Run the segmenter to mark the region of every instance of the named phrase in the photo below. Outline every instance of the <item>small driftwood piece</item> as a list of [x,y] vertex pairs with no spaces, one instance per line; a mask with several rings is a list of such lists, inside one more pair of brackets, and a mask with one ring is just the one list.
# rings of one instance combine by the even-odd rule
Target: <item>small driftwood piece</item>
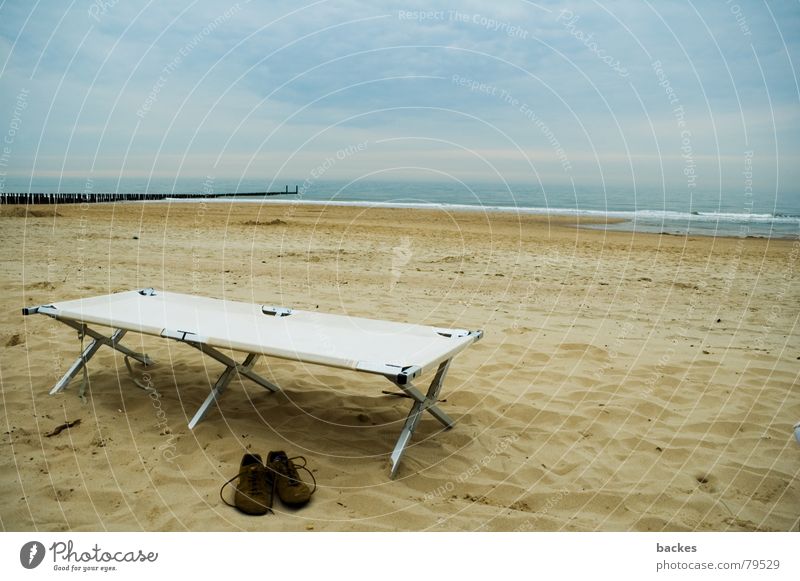
[[64,430],[80,425],[81,421],[79,418],[75,420],[70,422],[66,422],[56,427],[50,432],[44,435],[47,437],[51,437],[55,436],[59,434]]

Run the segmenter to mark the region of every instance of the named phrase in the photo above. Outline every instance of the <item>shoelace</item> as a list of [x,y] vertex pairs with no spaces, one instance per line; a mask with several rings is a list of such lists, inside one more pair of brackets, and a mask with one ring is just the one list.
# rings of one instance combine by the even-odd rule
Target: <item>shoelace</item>
[[[220,497],[224,504],[232,508],[236,508],[235,504],[232,504],[225,499],[223,495],[223,490],[235,480],[245,475],[248,487],[252,490],[258,483],[258,475],[254,467],[248,467],[231,478],[223,484],[220,490]],[[252,500],[258,503],[258,500],[252,498],[238,487],[235,488],[250,500]],[[272,507],[268,506],[268,512],[272,513]]]
[[[300,478],[297,468],[305,470],[311,478],[313,485],[310,495],[315,492],[317,486],[315,478],[312,472],[308,469],[306,457],[301,456],[297,456],[290,458],[286,457],[282,458],[277,461],[280,465],[282,469],[278,473],[286,476],[288,480],[289,486],[296,487],[305,483]],[[303,464],[295,464],[295,461],[299,461],[302,460]]]

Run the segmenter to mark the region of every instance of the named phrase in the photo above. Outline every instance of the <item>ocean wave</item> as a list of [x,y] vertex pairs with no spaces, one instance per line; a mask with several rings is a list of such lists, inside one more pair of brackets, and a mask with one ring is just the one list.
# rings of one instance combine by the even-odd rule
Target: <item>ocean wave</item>
[[216,198],[206,199],[198,198],[188,199],[166,198],[172,203],[191,203],[201,200],[205,202],[278,204],[321,205],[393,208],[457,210],[492,212],[508,212],[541,215],[588,217],[604,219],[621,219],[633,221],[696,222],[721,222],[742,224],[749,223],[800,224],[800,215],[781,213],[691,212],[683,212],[668,210],[650,210],[646,209],[629,211],[562,208],[550,208],[515,206],[458,204],[433,202],[429,203],[413,202],[322,200],[301,199],[227,198]]

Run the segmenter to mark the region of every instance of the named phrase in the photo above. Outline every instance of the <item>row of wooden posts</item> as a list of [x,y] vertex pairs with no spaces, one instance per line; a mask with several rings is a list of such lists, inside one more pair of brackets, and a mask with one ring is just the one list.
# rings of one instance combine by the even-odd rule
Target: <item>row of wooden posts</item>
[[152,193],[81,193],[0,193],[0,204],[66,204],[112,202],[125,201],[154,201],[168,199],[200,199],[207,198],[268,196],[290,194],[299,194],[297,185],[292,193],[286,185],[285,191],[271,192],[230,193],[210,194],[178,194],[172,193],[168,194]]

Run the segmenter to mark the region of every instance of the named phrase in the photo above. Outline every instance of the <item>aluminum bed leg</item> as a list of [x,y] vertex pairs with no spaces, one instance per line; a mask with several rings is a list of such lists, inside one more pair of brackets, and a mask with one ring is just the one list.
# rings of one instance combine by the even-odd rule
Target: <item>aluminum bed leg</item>
[[[65,389],[70,382],[83,368],[99,349],[103,343],[97,339],[93,339],[62,377],[49,392],[51,396]],[[112,336],[112,340],[119,340],[126,331],[118,330]]]
[[91,337],[102,344],[107,345],[129,357],[133,358],[146,366],[150,365],[154,362],[145,354],[135,352],[118,343],[127,332],[127,330],[123,330],[120,334],[115,333],[109,338],[81,323],[63,319],[57,319],[61,322],[75,329],[80,333]]
[[210,409],[217,401],[236,374],[244,376],[272,392],[278,392],[279,388],[253,371],[252,368],[260,355],[253,353],[248,354],[243,363],[239,364],[214,348],[205,344],[184,339],[184,342],[224,364],[226,368],[217,380],[209,395],[189,422],[188,426],[191,430],[204,418]]
[[[241,366],[235,361],[223,353],[221,353],[212,347],[203,343],[199,343],[185,339],[185,343],[204,353],[213,359],[215,359],[227,367],[235,367],[239,374],[255,382],[262,387],[276,393],[281,390],[278,386],[262,377],[251,369],[260,355],[255,353],[251,353]],[[247,365],[250,356],[253,356],[252,365]]]
[[454,421],[438,407],[436,402],[450,364],[451,359],[441,363],[429,388],[427,394],[423,396],[421,392],[410,383],[403,385],[394,383],[415,401],[406,420],[391,456],[391,468],[390,477],[394,478],[398,470],[400,461],[423,413],[428,411],[448,429],[454,425]]
[[256,362],[258,355],[250,353],[246,358],[244,362],[241,366],[235,364],[226,368],[216,382],[209,395],[200,407],[188,425],[191,430],[205,417],[211,407],[223,393],[227,386],[237,373],[245,370],[249,370]]
[[60,321],[84,334],[94,338],[51,390],[49,395],[54,395],[64,390],[79,371],[80,372],[101,346],[106,345],[147,365],[152,364],[152,360],[146,355],[134,352],[118,343],[128,331],[121,329],[115,330],[112,335],[108,337],[81,324],[65,320]]
[[[214,348],[205,344],[190,341],[186,340],[185,342],[230,368],[235,367],[240,374],[244,376],[272,392],[276,392],[280,391],[279,387],[273,384],[252,370],[252,367],[260,355],[251,353],[242,365],[237,364],[234,360],[220,352]],[[248,365],[249,357],[253,355],[252,365]]]

